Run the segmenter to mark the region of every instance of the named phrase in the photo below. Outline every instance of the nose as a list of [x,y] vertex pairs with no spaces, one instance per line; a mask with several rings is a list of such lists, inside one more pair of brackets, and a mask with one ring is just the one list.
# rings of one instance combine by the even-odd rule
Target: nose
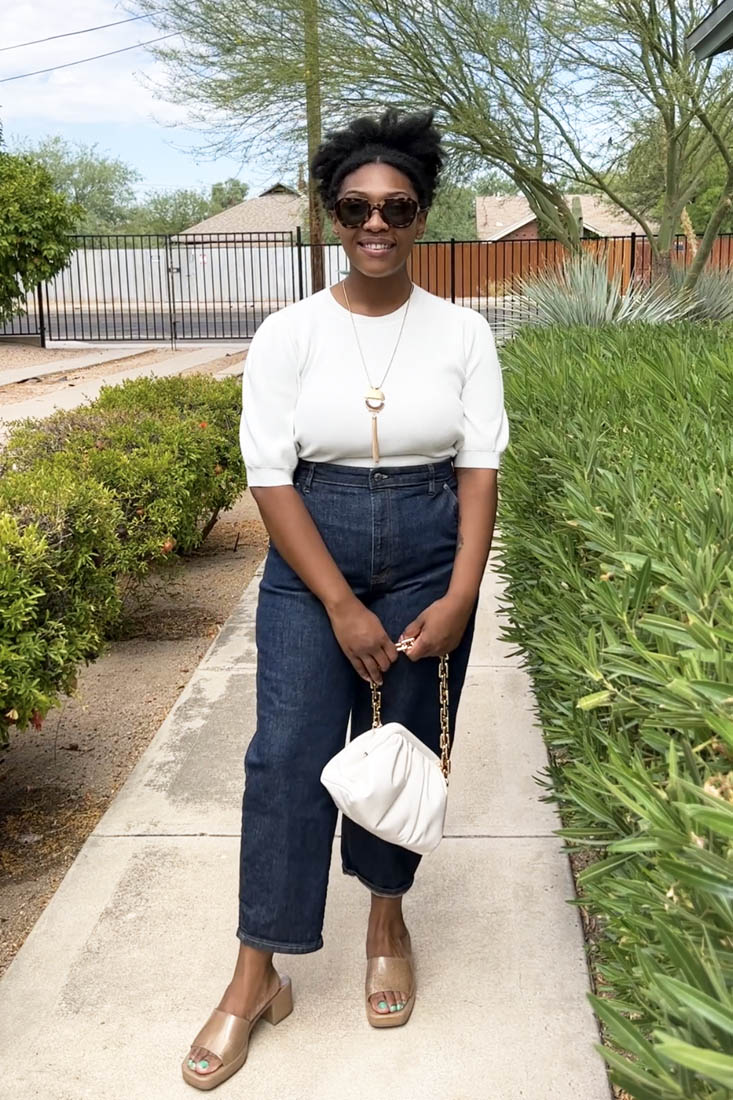
[[[369,228],[373,230],[380,230],[383,228],[389,228],[388,224],[382,216],[380,211],[376,208],[371,211],[369,218],[363,223],[362,228]],[[373,219],[379,219],[375,222]]]

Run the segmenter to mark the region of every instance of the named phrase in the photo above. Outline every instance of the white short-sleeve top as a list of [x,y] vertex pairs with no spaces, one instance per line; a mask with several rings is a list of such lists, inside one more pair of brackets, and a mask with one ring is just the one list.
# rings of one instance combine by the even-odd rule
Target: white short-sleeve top
[[502,374],[492,330],[486,319],[473,309],[442,299],[415,284],[397,351],[382,386],[386,403],[378,415],[379,462],[373,462],[371,446],[371,415],[364,402],[370,385],[379,386],[392,354],[406,307],[379,317],[353,314],[370,381],[366,375],[347,308],[338,303],[328,287],[267,316],[254,334],[243,368],[240,444],[250,486],[267,486],[291,483],[298,458],[365,467],[421,464],[453,457],[455,467],[498,468],[510,435],[504,404]]

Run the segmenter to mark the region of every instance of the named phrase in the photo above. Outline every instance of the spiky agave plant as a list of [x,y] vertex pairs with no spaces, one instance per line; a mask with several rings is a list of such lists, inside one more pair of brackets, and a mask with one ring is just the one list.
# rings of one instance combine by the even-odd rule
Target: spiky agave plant
[[[693,301],[693,308],[690,314],[691,319],[700,320],[725,321],[733,320],[733,271],[729,269],[706,269],[701,272],[690,293]],[[676,288],[681,289],[686,276],[686,270],[678,265],[672,265],[670,273],[670,281]]]
[[588,253],[582,253],[568,259],[557,269],[545,271],[520,281],[520,293],[508,307],[509,318],[526,324],[595,327],[609,324],[634,322],[663,323],[677,320],[690,314],[694,308],[694,302],[681,288],[663,284],[649,287],[632,280],[625,292],[621,291],[620,271],[609,277],[606,261]]

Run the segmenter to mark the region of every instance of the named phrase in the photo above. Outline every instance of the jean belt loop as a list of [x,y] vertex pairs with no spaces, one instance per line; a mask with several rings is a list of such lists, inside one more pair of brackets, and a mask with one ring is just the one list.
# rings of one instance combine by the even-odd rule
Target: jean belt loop
[[310,492],[311,485],[315,469],[315,464],[312,462],[308,462],[303,488],[305,492]]
[[428,491],[430,496],[433,496],[435,492],[435,467],[433,463],[428,463],[429,473],[429,484]]

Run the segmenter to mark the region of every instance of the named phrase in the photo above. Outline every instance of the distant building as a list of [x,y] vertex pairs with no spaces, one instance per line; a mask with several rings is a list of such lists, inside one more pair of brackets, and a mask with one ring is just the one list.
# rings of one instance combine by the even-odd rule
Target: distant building
[[[475,203],[477,236],[479,240],[491,241],[536,239],[540,236],[537,219],[525,196],[476,196]],[[627,236],[634,232],[642,232],[641,226],[624,211],[597,195],[564,195],[569,208],[573,210],[573,200],[577,198],[582,213],[583,235],[589,237]]]
[[295,232],[298,225],[303,228],[307,222],[308,196],[283,183],[276,183],[256,197],[242,201],[186,229],[182,235],[199,234],[289,231]]

